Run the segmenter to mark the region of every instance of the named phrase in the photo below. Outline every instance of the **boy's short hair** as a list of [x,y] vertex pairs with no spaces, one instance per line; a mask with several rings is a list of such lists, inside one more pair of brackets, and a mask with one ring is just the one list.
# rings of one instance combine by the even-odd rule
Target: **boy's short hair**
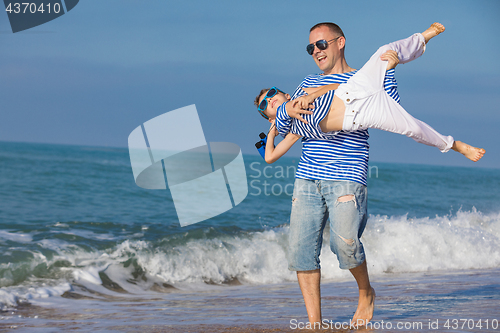
[[260,98],[263,94],[265,94],[272,88],[265,88],[260,91],[260,92],[256,97],[254,101],[254,105],[258,107],[259,106],[259,102]]
[[[271,88],[264,88],[266,89],[262,89],[258,95],[256,97],[254,101],[254,105],[257,106],[258,109],[259,105],[259,101],[262,95],[266,94]],[[278,92],[285,94],[287,94],[281,90],[277,88],[276,88]],[[265,118],[264,115],[261,114],[262,117]]]

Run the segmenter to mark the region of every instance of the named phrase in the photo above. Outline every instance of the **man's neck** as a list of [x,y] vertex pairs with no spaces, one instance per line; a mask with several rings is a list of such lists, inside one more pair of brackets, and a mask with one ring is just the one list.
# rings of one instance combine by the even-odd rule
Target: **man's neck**
[[337,65],[333,67],[330,71],[322,73],[325,75],[336,74],[341,74],[353,71],[356,69],[351,68],[343,58],[343,61],[341,62]]

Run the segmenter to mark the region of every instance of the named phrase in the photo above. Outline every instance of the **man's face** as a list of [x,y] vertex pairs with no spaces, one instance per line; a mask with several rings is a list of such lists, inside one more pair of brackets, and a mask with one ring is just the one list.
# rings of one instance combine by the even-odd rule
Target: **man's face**
[[[276,118],[276,115],[278,107],[289,100],[290,100],[290,96],[288,94],[284,94],[280,92],[273,96],[274,97],[267,98],[267,103],[268,101],[267,107],[264,112],[269,118],[269,120],[272,120]],[[264,99],[266,94],[262,94],[262,95],[259,100],[259,105]]]
[[[332,74],[332,71],[338,61],[339,62],[341,59],[341,50],[344,44],[343,41],[343,37],[342,37],[330,42],[328,46],[325,50],[319,50],[315,45],[314,51],[312,55],[318,67],[326,74]],[[315,43],[320,40],[324,40],[329,41],[338,37],[338,36],[333,34],[329,28],[325,26],[320,26],[322,27],[317,28],[310,32],[309,43]]]

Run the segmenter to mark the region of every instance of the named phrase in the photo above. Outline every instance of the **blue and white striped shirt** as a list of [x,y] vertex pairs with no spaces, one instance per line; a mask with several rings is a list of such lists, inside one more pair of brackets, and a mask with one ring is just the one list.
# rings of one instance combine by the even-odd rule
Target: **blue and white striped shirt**
[[[301,126],[301,122],[288,116],[285,107],[286,102],[277,109],[276,125],[281,135],[286,136],[293,127],[293,132],[304,136],[302,140],[303,148],[296,174],[296,178],[322,180],[341,180],[354,181],[366,185],[367,181],[368,161],[369,157],[368,130],[361,130],[353,132],[336,132],[322,133],[319,127],[319,123],[327,114],[334,95],[334,90],[320,97],[315,101],[314,116],[308,115],[302,115],[312,126]],[[318,87],[330,84],[339,84],[347,82],[357,71],[347,73],[326,75],[317,74],[306,77],[294,92],[292,100],[305,94],[302,88]],[[400,99],[397,90],[397,83],[394,77],[395,69],[390,69],[386,74],[384,85],[386,92],[399,103]]]

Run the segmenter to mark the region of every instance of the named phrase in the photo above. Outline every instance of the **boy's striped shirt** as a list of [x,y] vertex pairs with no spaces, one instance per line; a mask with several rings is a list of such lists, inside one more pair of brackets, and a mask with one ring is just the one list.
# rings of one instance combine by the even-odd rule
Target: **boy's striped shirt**
[[[314,108],[315,116],[307,115],[302,116],[313,126],[304,126],[299,120],[293,119],[286,114],[285,103],[277,109],[276,125],[281,135],[286,137],[293,125],[293,132],[304,136],[302,140],[302,153],[296,174],[296,178],[308,179],[341,180],[354,181],[366,185],[369,155],[368,130],[361,130],[353,132],[335,132],[323,133],[319,128],[319,123],[326,115],[334,95],[334,90],[316,99]],[[292,97],[294,99],[305,94],[302,88],[318,87],[330,84],[344,83],[357,72],[353,71],[349,73],[325,75],[318,74],[307,76],[295,91]],[[390,69],[386,74],[384,85],[386,92],[399,103],[400,99],[397,90],[397,83],[394,77],[395,69]]]

